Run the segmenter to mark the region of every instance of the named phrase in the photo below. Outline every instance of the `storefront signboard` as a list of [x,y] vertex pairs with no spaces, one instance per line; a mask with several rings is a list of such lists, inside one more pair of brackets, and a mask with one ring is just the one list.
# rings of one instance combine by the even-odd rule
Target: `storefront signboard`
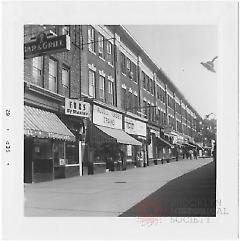
[[78,100],[65,98],[65,114],[68,115],[83,117],[88,117],[89,119],[90,113],[90,104],[86,102],[80,101]]
[[39,56],[43,56],[43,55],[55,53],[69,51],[70,49],[70,36],[68,35],[63,35],[51,37],[47,37],[46,33],[42,32],[37,36],[35,41],[31,41],[24,44],[24,57],[25,59]]
[[108,127],[116,129],[122,129],[122,115],[116,112],[112,111],[109,110],[96,105],[94,105],[93,108],[93,122],[94,124]]
[[125,117],[125,131],[130,134],[141,136],[147,137],[146,136],[146,123],[136,120],[135,120],[131,118]]

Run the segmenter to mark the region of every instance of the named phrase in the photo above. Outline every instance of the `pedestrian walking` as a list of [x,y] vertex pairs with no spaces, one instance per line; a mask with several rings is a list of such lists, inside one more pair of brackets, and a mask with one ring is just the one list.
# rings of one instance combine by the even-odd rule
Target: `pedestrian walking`
[[197,149],[194,149],[193,154],[194,155],[194,159],[197,159]]
[[192,160],[193,152],[192,150],[189,150],[189,154],[190,160]]

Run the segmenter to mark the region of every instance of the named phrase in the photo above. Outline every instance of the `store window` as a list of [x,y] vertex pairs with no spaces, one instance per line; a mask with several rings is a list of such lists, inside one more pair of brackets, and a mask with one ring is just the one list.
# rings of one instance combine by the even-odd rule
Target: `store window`
[[62,82],[63,94],[65,97],[69,97],[69,86],[70,72],[68,68],[62,68]]
[[88,47],[90,51],[95,52],[95,41],[94,43],[95,39],[95,30],[92,26],[88,26]]
[[57,61],[54,60],[50,58],[49,61],[49,90],[51,90],[53,92],[57,93]]
[[99,33],[98,40],[98,47],[99,57],[103,58],[104,60],[104,37],[100,34]]
[[65,143],[66,147],[66,164],[75,164],[79,163],[77,159],[76,158],[76,145],[74,143],[70,142],[67,142]]
[[105,99],[105,78],[104,77],[100,75],[99,78],[99,97],[103,102]]
[[90,69],[88,74],[89,88],[89,96],[95,98],[95,72],[91,70]]

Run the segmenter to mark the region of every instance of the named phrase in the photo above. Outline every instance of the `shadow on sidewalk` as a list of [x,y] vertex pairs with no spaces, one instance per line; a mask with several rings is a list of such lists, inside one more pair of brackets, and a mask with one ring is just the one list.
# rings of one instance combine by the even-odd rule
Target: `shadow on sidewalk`
[[164,186],[153,193],[143,200],[120,215],[120,217],[216,217],[216,174],[215,170],[216,166],[214,162],[212,162],[191,172],[186,174],[171,181]]

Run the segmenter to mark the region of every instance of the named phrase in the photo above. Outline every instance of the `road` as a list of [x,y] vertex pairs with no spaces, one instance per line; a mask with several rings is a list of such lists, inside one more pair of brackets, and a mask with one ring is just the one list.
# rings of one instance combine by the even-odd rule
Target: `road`
[[127,210],[139,203],[139,202],[158,190],[170,181],[185,174],[212,162],[212,159],[185,160],[141,168],[136,168],[125,171],[111,172],[107,173],[62,179],[47,182],[32,184],[25,184],[24,189],[25,205],[24,216],[55,217],[92,217],[102,216],[109,217],[116,217],[122,214]]
[[216,163],[212,162],[204,166],[171,181],[150,195],[139,203],[120,215],[122,217],[135,217],[139,216],[144,217],[192,217],[194,216],[199,217],[216,217],[216,187],[215,168],[215,164]]

